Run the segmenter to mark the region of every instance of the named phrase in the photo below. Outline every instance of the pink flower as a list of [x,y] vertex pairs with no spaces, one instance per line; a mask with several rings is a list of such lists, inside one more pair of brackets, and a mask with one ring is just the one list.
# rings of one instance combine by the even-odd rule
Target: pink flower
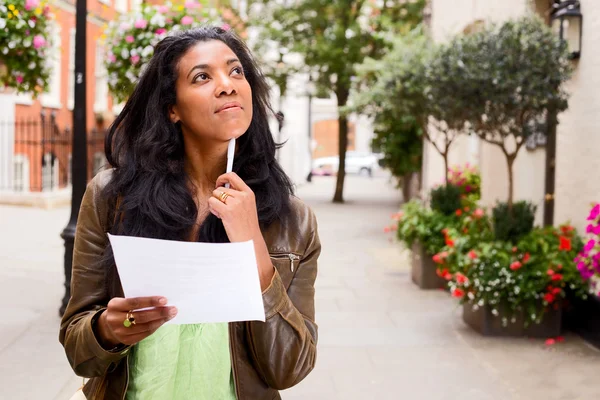
[[35,49],[38,49],[46,45],[46,41],[44,37],[40,35],[36,35],[33,39],[33,44]]
[[140,56],[138,55],[133,55],[135,56],[131,56],[130,60],[134,65],[138,63],[140,60]]
[[472,189],[470,185],[466,185],[465,187],[465,191],[468,193],[471,192]]
[[474,250],[471,250],[470,252],[469,250],[468,257],[473,260],[477,258],[477,254]]
[[596,241],[594,239],[590,239],[586,245],[585,244],[584,250],[587,252],[591,251],[594,247],[596,245]]
[[586,233],[592,233],[594,232],[594,228],[593,224],[588,224],[586,228]]
[[21,74],[17,75],[16,74],[15,80],[16,78],[17,83],[22,84],[24,80],[24,79],[23,75],[19,75]]
[[167,32],[168,31],[164,28],[160,28],[158,29],[157,29],[155,33],[157,34],[155,35],[161,35]]
[[200,4],[197,2],[193,0],[189,0],[185,2],[184,7],[187,9],[191,9],[200,8]]
[[587,220],[591,221],[596,220],[596,219],[600,214],[600,204],[596,204],[592,209],[587,219]]
[[25,5],[25,9],[29,11],[29,10],[34,9],[39,6],[40,1],[38,0],[26,0]]
[[555,344],[556,342],[556,340],[552,338],[550,338],[545,341],[546,346],[551,346]]
[[223,24],[221,27],[223,30],[228,31],[232,28],[231,27],[229,24]]
[[143,19],[139,19],[134,23],[134,27],[138,29],[144,29],[147,27],[148,23],[147,21]]
[[185,15],[181,20],[181,24],[184,25],[189,25],[193,24],[194,20],[193,17]]
[[169,10],[168,6],[162,5],[158,7],[157,11],[160,13],[164,14],[168,12]]
[[593,230],[593,233],[596,235],[600,235],[600,225],[596,226]]
[[125,37],[125,39],[127,43],[133,43],[135,40],[133,36],[129,35]]
[[116,61],[117,60],[115,55],[111,53],[110,55],[109,53],[108,59],[110,63],[115,63]]
[[120,24],[119,29],[122,31],[126,31],[130,29],[130,25],[129,24],[124,22]]

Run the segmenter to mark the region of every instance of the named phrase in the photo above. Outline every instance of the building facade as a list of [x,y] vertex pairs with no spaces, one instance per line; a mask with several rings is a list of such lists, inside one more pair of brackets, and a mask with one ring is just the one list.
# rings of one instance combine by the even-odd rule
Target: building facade
[[[523,147],[515,163],[515,200],[528,200],[537,205],[536,223],[541,224],[546,195],[552,196],[555,202],[554,219],[556,224],[570,221],[581,232],[585,232],[586,219],[590,203],[600,201],[600,186],[591,180],[591,172],[600,168],[600,159],[595,152],[600,146],[600,136],[597,131],[600,121],[600,77],[597,73],[600,58],[593,46],[600,37],[600,2],[593,0],[581,0],[581,10],[583,17],[582,53],[580,59],[573,61],[574,75],[568,84],[569,100],[569,109],[558,116],[555,193],[545,193],[545,170],[546,150],[543,146],[530,150]],[[431,0],[432,13],[430,31],[434,41],[442,42],[457,34],[469,32],[477,24],[488,22],[501,22],[529,14],[536,14],[545,19],[549,18],[553,0]],[[450,150],[450,165],[460,165],[469,162],[479,166],[482,174],[482,203],[486,206],[493,207],[497,201],[505,201],[508,194],[508,176],[505,158],[499,149],[474,137],[460,137]],[[423,187],[426,191],[443,180],[444,172],[443,161],[430,144],[424,148],[424,160]]]

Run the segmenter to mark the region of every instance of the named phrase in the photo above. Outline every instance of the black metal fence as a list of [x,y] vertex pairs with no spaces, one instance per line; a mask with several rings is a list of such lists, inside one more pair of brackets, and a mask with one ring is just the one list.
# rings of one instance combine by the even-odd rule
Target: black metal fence
[[[54,113],[48,113],[42,112],[38,118],[22,118],[16,121],[0,121],[0,191],[7,192],[43,192],[59,190],[69,187],[71,178],[72,131],[67,128],[62,130],[58,128]],[[88,179],[105,166],[104,149],[104,131],[91,130],[88,134]]]

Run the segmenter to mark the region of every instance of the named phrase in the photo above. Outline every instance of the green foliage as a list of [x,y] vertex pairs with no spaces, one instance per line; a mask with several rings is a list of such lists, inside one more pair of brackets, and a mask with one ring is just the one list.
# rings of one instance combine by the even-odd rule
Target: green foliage
[[[462,271],[454,274],[451,286],[454,295],[461,298],[461,302],[469,302],[478,307],[488,305],[497,311],[501,307],[506,307],[512,313],[524,310],[527,322],[538,322],[550,307],[560,307],[560,300],[566,297],[568,293],[585,299],[587,295],[587,286],[578,274],[573,259],[582,243],[576,232],[570,227],[567,233],[562,227],[562,232],[553,227],[535,229],[523,237],[514,245],[507,242],[495,241],[478,243],[471,250],[474,256],[462,267]],[[559,236],[570,240],[573,244],[569,250],[560,247]]]
[[457,186],[448,184],[434,188],[431,192],[431,208],[445,215],[454,215],[456,211],[461,209],[462,205],[461,200],[461,189]]
[[416,242],[420,243],[428,254],[437,254],[446,244],[445,235],[441,232],[447,228],[456,226],[460,223],[460,219],[454,215],[449,216],[427,208],[417,201],[413,200],[405,204],[397,225],[397,237],[400,241],[404,242],[407,247],[411,247]]
[[508,203],[498,203],[493,210],[493,223],[495,236],[496,240],[512,243],[516,243],[520,238],[532,231],[534,225],[535,215],[537,207],[532,203],[524,201],[516,202],[512,207],[512,212]]

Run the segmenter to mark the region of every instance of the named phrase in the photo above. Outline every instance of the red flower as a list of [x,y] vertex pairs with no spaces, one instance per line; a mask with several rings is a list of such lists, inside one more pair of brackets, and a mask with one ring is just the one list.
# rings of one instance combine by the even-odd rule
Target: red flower
[[556,343],[555,339],[550,338],[546,340],[545,343],[547,346],[551,346],[555,344]]
[[445,229],[442,229],[441,233],[445,236],[447,236],[449,232],[449,229],[447,228],[443,228]]
[[550,268],[547,272],[547,274],[550,276],[552,276],[556,273],[551,269]]
[[384,227],[384,233],[388,233],[391,232],[391,228],[389,226],[385,226],[387,227]]
[[469,210],[471,209],[467,206],[468,207],[464,207],[464,211],[467,212],[471,211]]
[[558,336],[556,339],[557,342],[564,342],[565,340],[566,339],[562,336]]
[[485,214],[485,212],[481,209],[476,209],[474,213],[474,216],[477,218],[482,218]]
[[552,294],[557,295],[559,295],[562,291],[562,289],[557,287],[552,289]]
[[435,254],[432,258],[433,261],[438,264],[443,264],[444,262],[444,261],[440,255],[441,254]]
[[561,235],[560,240],[559,250],[570,251],[571,251],[572,247],[571,243],[571,239],[567,237]]
[[465,227],[463,230],[463,233],[467,234],[468,232],[468,228]]
[[554,281],[558,281],[562,280],[563,277],[562,274],[555,274],[552,276],[552,280]]
[[516,246],[512,248],[512,252],[515,253],[519,250],[518,249]]
[[473,259],[473,260],[477,258],[477,254],[474,250],[470,250],[472,251],[469,251],[468,256],[469,258]]
[[561,228],[560,228],[563,234],[567,235],[568,234],[574,230],[574,227],[569,225],[565,225],[567,226],[561,226]]
[[436,271],[437,275],[440,277],[445,277],[449,272],[447,268],[444,268],[442,271],[439,267]]
[[522,263],[518,261],[514,261],[510,266],[510,269],[514,271],[515,271],[521,268],[522,267]]
[[459,272],[458,271],[455,275],[456,282],[459,284],[463,284],[467,282],[468,280],[468,278],[466,276]]
[[562,270],[563,267],[560,263],[558,266],[557,264],[557,269],[560,270]]
[[553,303],[555,299],[555,296],[551,293],[546,293],[544,297],[544,300],[549,303]]
[[446,238],[445,242],[447,246],[452,247],[454,247],[454,243],[455,244],[453,240],[449,238]]
[[456,210],[456,216],[460,216],[459,217],[462,215],[463,211],[461,209],[457,209],[459,210]]
[[454,289],[452,293],[452,297],[458,298],[462,298],[464,295],[465,294],[463,290],[456,288],[458,289]]
[[525,254],[522,261],[524,262],[522,263],[525,263],[529,261],[530,259],[530,255],[529,253],[525,253]]

